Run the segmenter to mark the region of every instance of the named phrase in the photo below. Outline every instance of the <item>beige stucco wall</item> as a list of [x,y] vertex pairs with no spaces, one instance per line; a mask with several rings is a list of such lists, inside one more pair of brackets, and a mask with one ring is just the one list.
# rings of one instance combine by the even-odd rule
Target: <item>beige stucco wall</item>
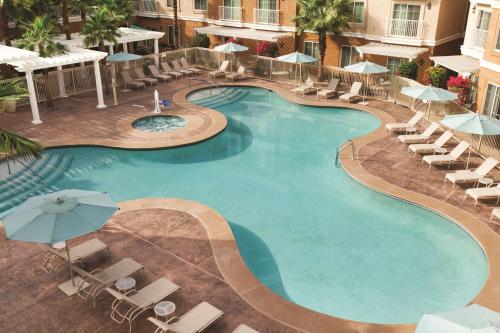
[[439,7],[439,20],[435,21],[438,23],[435,29],[435,35],[437,40],[438,40],[461,33],[465,31],[468,13],[469,4],[469,0],[441,0]]

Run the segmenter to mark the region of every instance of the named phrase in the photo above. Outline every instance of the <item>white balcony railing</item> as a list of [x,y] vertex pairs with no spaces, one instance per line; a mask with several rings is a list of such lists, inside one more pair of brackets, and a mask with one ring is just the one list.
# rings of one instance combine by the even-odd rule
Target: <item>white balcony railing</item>
[[219,6],[219,20],[228,21],[233,21],[240,22],[242,19],[242,8],[240,7],[223,6]]
[[274,25],[278,25],[279,23],[279,15],[280,11],[279,10],[275,10],[261,9],[254,8],[254,23],[259,24]]
[[138,11],[144,13],[157,13],[157,4],[156,0],[139,0],[138,3]]
[[486,40],[488,32],[488,30],[484,30],[475,28],[473,30],[473,46],[482,49],[484,49],[484,47]]
[[389,19],[389,25],[387,34],[388,36],[405,38],[409,38],[418,39],[422,38],[422,34],[423,22],[421,21],[411,20]]

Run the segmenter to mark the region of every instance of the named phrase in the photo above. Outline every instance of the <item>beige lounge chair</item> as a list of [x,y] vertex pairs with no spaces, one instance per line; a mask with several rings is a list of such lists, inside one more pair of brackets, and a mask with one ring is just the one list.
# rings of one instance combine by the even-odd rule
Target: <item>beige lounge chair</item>
[[78,287],[77,294],[84,299],[91,297],[93,300],[93,305],[95,308],[95,303],[96,297],[108,287],[121,278],[129,276],[144,269],[142,265],[130,258],[126,258],[104,269],[99,268],[92,271],[88,272],[83,269],[76,266],[72,266],[73,271],[80,275],[81,277]]
[[245,67],[241,66],[240,66],[237,71],[226,75],[226,79],[231,81],[240,80],[246,78],[245,73]]
[[123,79],[125,88],[127,88],[128,85],[137,89],[144,88],[146,83],[133,79],[128,72],[122,72],[120,73]]
[[180,287],[166,278],[162,277],[136,292],[123,294],[116,290],[109,287],[104,289],[115,298],[111,306],[111,318],[116,322],[120,324],[125,320],[127,320],[129,324],[129,331],[132,332],[132,322],[140,315],[149,309],[152,309],[159,302],[180,289]]
[[223,61],[219,69],[217,70],[211,71],[208,73],[208,77],[211,78],[223,77],[224,76],[228,73],[227,70],[228,67],[230,63],[230,62],[226,60],[224,61]]
[[149,65],[148,68],[150,71],[152,76],[156,78],[156,79],[160,79],[163,80],[164,83],[171,80],[171,76],[170,76],[166,74],[162,74],[160,73],[155,65]]
[[484,177],[495,168],[498,163],[496,159],[492,158],[488,158],[475,170],[462,170],[451,173],[446,173],[444,181],[448,180],[453,183],[453,189],[458,181],[464,183],[469,182],[475,182]]
[[180,65],[181,63],[182,68],[188,70],[197,74],[201,72],[202,72],[202,70],[198,68],[191,66],[183,56],[180,60]]
[[340,80],[335,78],[330,80],[326,89],[323,89],[317,92],[317,97],[323,97],[326,99],[334,97],[336,97],[338,94],[337,88],[340,81]]
[[171,63],[174,68],[175,71],[180,72],[186,75],[187,76],[192,75],[195,73],[192,71],[187,69],[183,69],[179,63],[178,60],[172,60]]
[[424,117],[424,113],[422,112],[416,112],[416,113],[408,122],[398,123],[390,123],[386,124],[386,130],[387,128],[390,132],[397,131],[401,131],[406,130],[406,129],[415,127],[420,120]]
[[411,151],[414,152],[414,157],[418,153],[422,153],[430,151],[433,151],[438,148],[442,148],[453,136],[453,133],[450,131],[445,131],[434,143],[418,144],[410,144],[408,148],[410,152]]
[[458,162],[460,157],[470,146],[469,142],[461,141],[449,154],[439,155],[441,154],[433,155],[428,155],[423,157],[422,162],[429,164],[429,171],[433,164],[448,164],[448,168],[454,163]]
[[242,324],[238,326],[232,333],[259,333],[259,332],[243,324]]
[[496,204],[498,204],[500,200],[500,184],[491,184],[490,186],[486,187],[471,188],[466,190],[465,195],[466,199],[468,195],[469,196],[475,200],[475,207],[477,204],[478,200],[482,199],[497,198]]
[[339,99],[340,102],[345,102],[349,103],[353,100],[359,98],[360,98],[359,94],[361,90],[362,86],[362,82],[354,82],[351,87],[350,91],[347,93],[340,96]]
[[490,220],[494,220],[492,219],[496,217],[498,219],[500,219],[500,208],[495,208],[492,212]]
[[134,69],[135,72],[138,77],[138,80],[143,82],[148,83],[152,86],[158,84],[158,80],[155,78],[150,78],[146,77],[145,73],[144,73],[143,69],[138,67]]
[[314,86],[316,82],[314,78],[308,77],[304,85],[291,89],[290,91],[294,93],[300,93],[303,95],[314,93],[318,92],[317,91],[317,88],[315,87]]
[[167,62],[163,62],[159,64],[162,66],[162,67],[164,71],[163,73],[167,75],[170,75],[175,77],[176,78],[182,78],[184,75],[182,73],[178,72],[172,70],[170,66]]
[[425,142],[429,140],[430,138],[436,131],[439,127],[439,123],[434,122],[429,125],[425,131],[420,134],[400,135],[398,136],[398,140],[403,143],[403,145],[406,143],[412,143]]
[[157,326],[155,333],[163,332],[182,333],[194,333],[201,332],[212,324],[218,319],[223,316],[223,312],[206,302],[202,302],[182,316],[180,318],[174,317],[165,322],[149,316],[148,320]]

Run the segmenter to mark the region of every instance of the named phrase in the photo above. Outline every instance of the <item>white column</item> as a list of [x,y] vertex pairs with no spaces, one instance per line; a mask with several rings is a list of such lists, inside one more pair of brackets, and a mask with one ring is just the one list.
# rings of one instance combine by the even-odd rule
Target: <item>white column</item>
[[158,39],[154,39],[154,47],[155,63],[156,67],[159,67],[159,41]]
[[109,49],[109,53],[108,51],[109,55],[113,55],[114,54],[114,50],[113,45],[109,45],[108,47]]
[[41,124],[42,122],[40,118],[39,113],[36,95],[36,93],[33,80],[32,71],[28,71],[25,73],[26,77],[27,85],[28,89],[30,102],[32,113],[33,118],[32,123],[35,124]]
[[98,102],[97,108],[105,108],[106,106],[104,103],[103,92],[102,87],[102,83],[101,79],[99,62],[98,60],[94,60],[94,70],[96,83],[96,87]]
[[[123,43],[123,53],[128,53],[128,47],[127,43]],[[130,62],[126,61],[124,67],[125,69],[129,69],[130,65],[129,67],[129,63]]]
[[68,97],[65,89],[64,74],[62,71],[62,66],[57,66],[57,74],[60,97]]

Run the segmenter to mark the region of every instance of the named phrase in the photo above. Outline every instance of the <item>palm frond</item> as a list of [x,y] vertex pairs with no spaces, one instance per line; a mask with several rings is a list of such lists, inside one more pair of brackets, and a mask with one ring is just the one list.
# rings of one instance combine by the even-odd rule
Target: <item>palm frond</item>
[[40,159],[43,148],[41,144],[37,142],[18,135],[4,130],[0,128],[0,154],[5,155],[7,159],[11,160],[16,159],[20,159],[24,161],[29,161],[35,159]]

